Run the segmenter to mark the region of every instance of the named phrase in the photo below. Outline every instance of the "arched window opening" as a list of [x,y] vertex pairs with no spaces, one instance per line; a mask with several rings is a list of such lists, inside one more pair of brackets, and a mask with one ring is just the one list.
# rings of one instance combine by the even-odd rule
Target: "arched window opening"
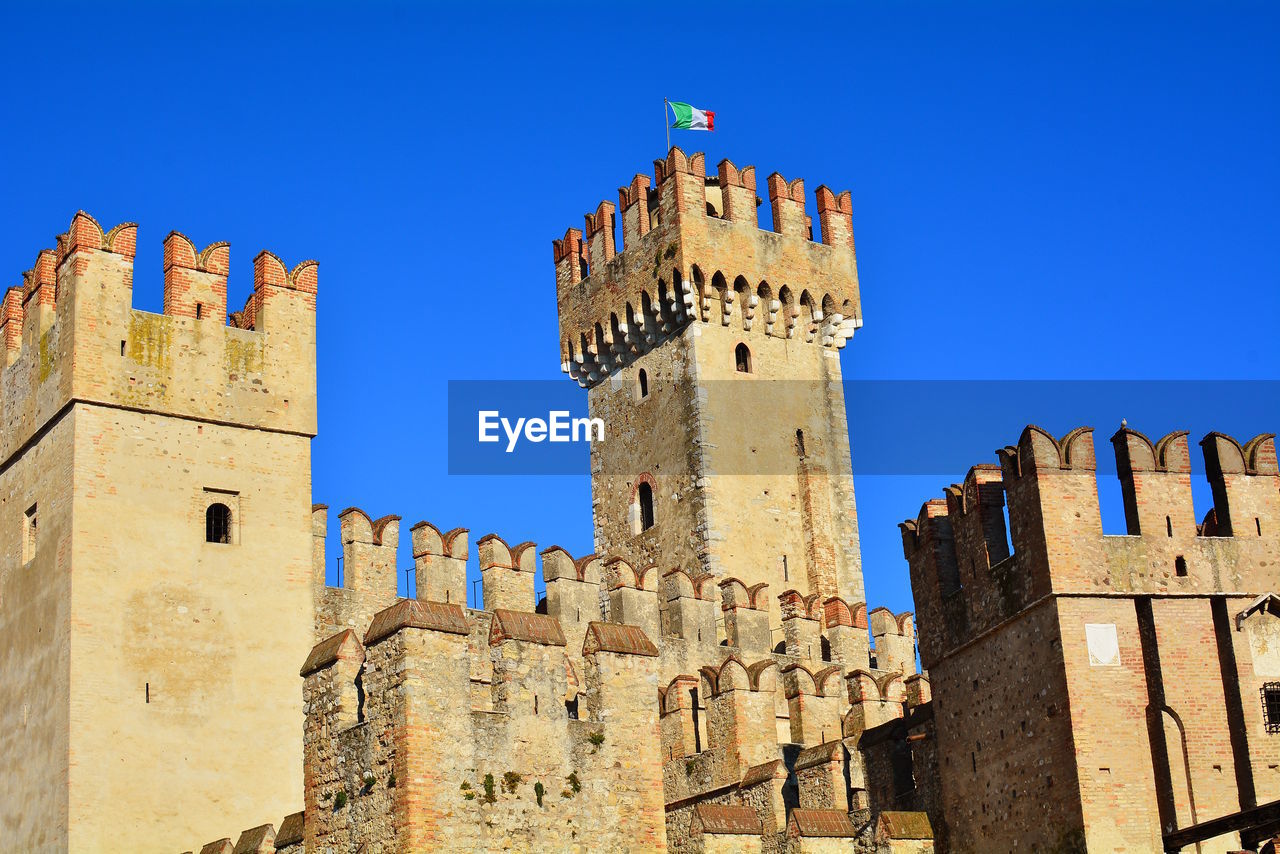
[[639,397],[644,400],[649,394],[647,372],[643,368],[638,371],[637,380],[637,385]]
[[779,641],[775,646],[773,650],[774,654],[786,654],[786,645],[785,641]]
[[640,531],[646,531],[654,526],[654,510],[652,489],[649,483],[641,483],[637,491],[637,500],[639,511]]
[[735,367],[737,372],[746,373],[751,373],[751,356],[750,351],[745,343],[739,343],[735,349]]
[[1175,572],[1177,576],[1182,577],[1187,576],[1187,563],[1185,557],[1180,555],[1175,558]]
[[231,510],[226,504],[214,503],[209,506],[206,511],[206,542],[227,544],[231,543]]

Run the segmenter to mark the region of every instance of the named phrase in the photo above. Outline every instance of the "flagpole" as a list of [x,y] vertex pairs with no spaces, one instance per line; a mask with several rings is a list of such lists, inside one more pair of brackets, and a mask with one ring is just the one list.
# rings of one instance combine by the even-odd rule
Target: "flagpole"
[[669,125],[667,121],[668,113],[668,100],[664,97],[664,127],[666,130],[666,137],[667,147],[664,151],[664,158],[671,149],[670,142]]

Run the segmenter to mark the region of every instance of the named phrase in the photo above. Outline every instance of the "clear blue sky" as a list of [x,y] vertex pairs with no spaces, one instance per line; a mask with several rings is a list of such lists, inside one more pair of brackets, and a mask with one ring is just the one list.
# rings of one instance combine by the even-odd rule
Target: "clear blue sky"
[[[335,4],[7,4],[0,34],[5,209],[0,258],[11,284],[81,207],[107,224],[140,222],[135,306],[160,310],[161,240],[169,230],[232,243],[231,305],[238,308],[251,288],[251,257],[268,247],[289,261],[320,260],[319,359],[320,431],[313,452],[314,500],[436,523],[586,552],[592,547],[587,477],[448,477],[443,430],[446,380],[560,378],[550,241],[663,153],[662,97],[717,110],[716,133],[673,132],[677,144],[816,184],[852,189],[865,325],[841,356],[847,379],[1274,379],[1278,362],[1280,177],[1280,15],[1275,4],[1067,4],[629,5]],[[964,472],[964,463],[932,477],[857,477],[868,598],[901,611],[911,606],[896,524]],[[974,441],[971,463],[1016,438],[1017,424],[1036,420],[1058,433],[1093,418],[1102,455],[1119,417],[1154,436],[1179,427],[1252,435],[1280,424],[1234,423],[1231,414],[1188,410],[1181,423],[1143,423],[1138,413],[1030,412]],[[1118,491],[1105,485],[1109,530],[1117,527]],[[942,412],[937,428],[982,409]],[[1197,514],[1209,509],[1207,490],[1197,488]]]

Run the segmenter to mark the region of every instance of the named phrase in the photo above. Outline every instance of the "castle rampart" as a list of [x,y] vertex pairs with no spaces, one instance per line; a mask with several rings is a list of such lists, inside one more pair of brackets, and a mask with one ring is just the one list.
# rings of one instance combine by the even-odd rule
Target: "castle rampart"
[[620,251],[614,243],[615,206],[606,200],[585,217],[585,230],[571,229],[553,244],[564,370],[584,385],[591,385],[648,350],[692,319],[750,330],[760,325],[769,335],[841,348],[861,323],[850,195],[820,187],[816,192],[821,242],[815,241],[802,179],[788,182],[776,172],[767,181],[774,225],[773,232],[758,229],[755,167],[736,168],[730,161],[722,161],[716,176],[707,177],[704,156],[672,148],[665,160],[655,161],[655,187],[641,174],[619,192],[623,243]]
[[[1102,534],[1092,430],[1078,427],[1060,439],[1029,425],[1016,444],[999,450],[1000,466],[979,466],[901,526],[920,623],[920,656],[931,676],[942,801],[953,846],[965,851],[977,845],[1080,844],[1103,848],[1159,848],[1164,834],[1280,796],[1280,748],[1264,731],[1260,701],[1266,680],[1280,675],[1280,660],[1267,651],[1280,626],[1268,605],[1280,551],[1280,480],[1271,433],[1243,442],[1212,432],[1201,443],[1215,505],[1196,526],[1187,433],[1177,430],[1156,441],[1124,425],[1113,437],[1128,534]],[[1229,834],[1205,844],[1205,850],[1227,850],[1238,843]],[[1007,500],[1009,526],[1006,534],[1002,507]],[[1128,817],[1122,825],[1108,820],[1119,813]]]
[[317,264],[307,260],[288,272],[276,256],[262,252],[254,263],[253,320],[246,328],[229,327],[224,304],[231,248],[218,242],[197,253],[190,240],[174,231],[164,242],[165,314],[152,314],[131,308],[133,268],[137,245],[137,224],[125,223],[105,231],[90,215],[79,211],[53,250],[41,250],[20,291],[12,288],[5,296],[0,328],[7,354],[0,394],[0,459],[8,460],[72,400],[133,410],[152,411],[218,423],[240,424],[249,419],[256,427],[310,436],[315,434],[314,315],[317,291]]

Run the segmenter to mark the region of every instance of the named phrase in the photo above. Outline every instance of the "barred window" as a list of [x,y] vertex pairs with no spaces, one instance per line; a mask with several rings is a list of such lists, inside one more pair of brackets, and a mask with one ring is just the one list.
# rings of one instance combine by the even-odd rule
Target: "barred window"
[[1280,682],[1267,682],[1261,689],[1261,696],[1265,728],[1268,733],[1280,733]]

